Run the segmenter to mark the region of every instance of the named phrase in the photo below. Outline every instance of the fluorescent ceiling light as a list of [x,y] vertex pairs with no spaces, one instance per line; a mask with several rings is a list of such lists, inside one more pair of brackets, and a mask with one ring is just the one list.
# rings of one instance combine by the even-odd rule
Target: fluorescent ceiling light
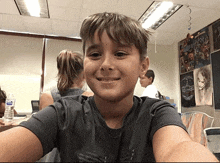
[[29,12],[31,16],[40,17],[40,8],[39,1],[37,0],[24,0],[24,2],[28,11]]
[[142,27],[146,29],[151,28],[155,30],[156,29],[163,23],[179,9],[183,6],[178,4],[173,4],[173,2],[166,1],[160,2],[158,2],[154,1],[141,17],[140,16],[139,20],[142,24]]
[[31,16],[38,17],[49,18],[49,13],[47,0],[14,0],[21,15]]

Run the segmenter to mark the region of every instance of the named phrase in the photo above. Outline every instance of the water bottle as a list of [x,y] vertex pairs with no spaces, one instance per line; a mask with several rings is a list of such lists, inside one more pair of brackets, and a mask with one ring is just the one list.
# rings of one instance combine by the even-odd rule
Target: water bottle
[[15,101],[16,101],[14,95],[12,93],[8,93],[10,94],[8,95],[5,103],[5,107],[4,118],[6,121],[12,121],[14,117],[14,113]]

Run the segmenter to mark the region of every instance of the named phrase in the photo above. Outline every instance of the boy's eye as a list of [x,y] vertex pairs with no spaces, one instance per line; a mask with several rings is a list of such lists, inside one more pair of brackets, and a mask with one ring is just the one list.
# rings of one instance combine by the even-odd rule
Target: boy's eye
[[101,56],[101,54],[97,52],[92,52],[94,53],[90,53],[88,56],[93,58],[97,58]]
[[123,52],[117,52],[116,51],[115,56],[119,57],[123,57],[127,55],[127,53]]

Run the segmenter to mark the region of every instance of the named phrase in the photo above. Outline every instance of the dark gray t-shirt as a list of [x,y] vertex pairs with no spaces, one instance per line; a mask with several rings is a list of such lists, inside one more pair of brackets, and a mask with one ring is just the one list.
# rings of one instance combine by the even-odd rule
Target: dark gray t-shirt
[[118,162],[129,161],[140,162],[155,161],[152,145],[152,139],[155,132],[162,127],[169,125],[174,125],[179,126],[186,130],[184,125],[183,125],[180,117],[173,107],[168,102],[156,99],[152,99],[147,97],[141,97],[141,98],[134,96],[134,102],[133,106],[123,119],[123,126],[119,129],[112,129],[107,126],[102,116],[96,106],[94,101],[94,97],[77,96],[69,97],[65,97],[32,116],[27,122],[23,122],[19,125],[29,129],[38,137],[42,144],[44,155],[50,151],[55,147],[59,149],[62,162],[85,161],[86,162],[91,161],[99,162],[97,161],[106,162]]
[[81,95],[84,91],[81,89],[77,88],[73,89],[69,89],[64,92],[60,93],[57,88],[55,88],[51,90],[51,94],[53,98],[54,101],[57,101],[62,97],[76,95]]
[[[59,91],[57,88],[55,88],[51,90],[51,94],[53,98],[54,101],[57,101],[61,99],[61,97],[72,96],[76,95],[80,95],[84,92],[83,90],[78,88],[70,89],[67,90],[61,93]],[[59,152],[57,148],[54,148],[52,151],[40,159],[39,162],[61,162],[60,156]]]

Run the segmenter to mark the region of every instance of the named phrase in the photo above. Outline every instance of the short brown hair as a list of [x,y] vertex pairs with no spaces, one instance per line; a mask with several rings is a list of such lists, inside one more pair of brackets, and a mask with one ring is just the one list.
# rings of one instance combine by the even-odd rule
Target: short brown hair
[[152,77],[152,84],[154,81],[155,75],[153,70],[149,69],[148,69],[145,75],[145,76],[149,78]]
[[0,104],[3,103],[5,103],[7,97],[5,91],[2,90],[0,86]]
[[57,57],[57,61],[58,77],[57,87],[60,92],[66,91],[68,89],[73,85],[74,81],[83,70],[83,63],[82,54],[78,52],[73,52],[69,50],[62,50]]
[[139,51],[141,60],[147,56],[147,43],[149,39],[149,32],[143,28],[142,27],[140,23],[136,20],[121,14],[115,13],[111,13],[103,12],[105,13],[100,13],[94,14],[88,17],[83,21],[80,32],[80,35],[82,39],[83,45],[83,51],[85,55],[85,45],[86,41],[93,41],[95,32],[97,31],[100,38],[104,30],[106,31],[110,39],[117,43],[121,44],[122,45],[130,45],[128,46],[134,45]]

